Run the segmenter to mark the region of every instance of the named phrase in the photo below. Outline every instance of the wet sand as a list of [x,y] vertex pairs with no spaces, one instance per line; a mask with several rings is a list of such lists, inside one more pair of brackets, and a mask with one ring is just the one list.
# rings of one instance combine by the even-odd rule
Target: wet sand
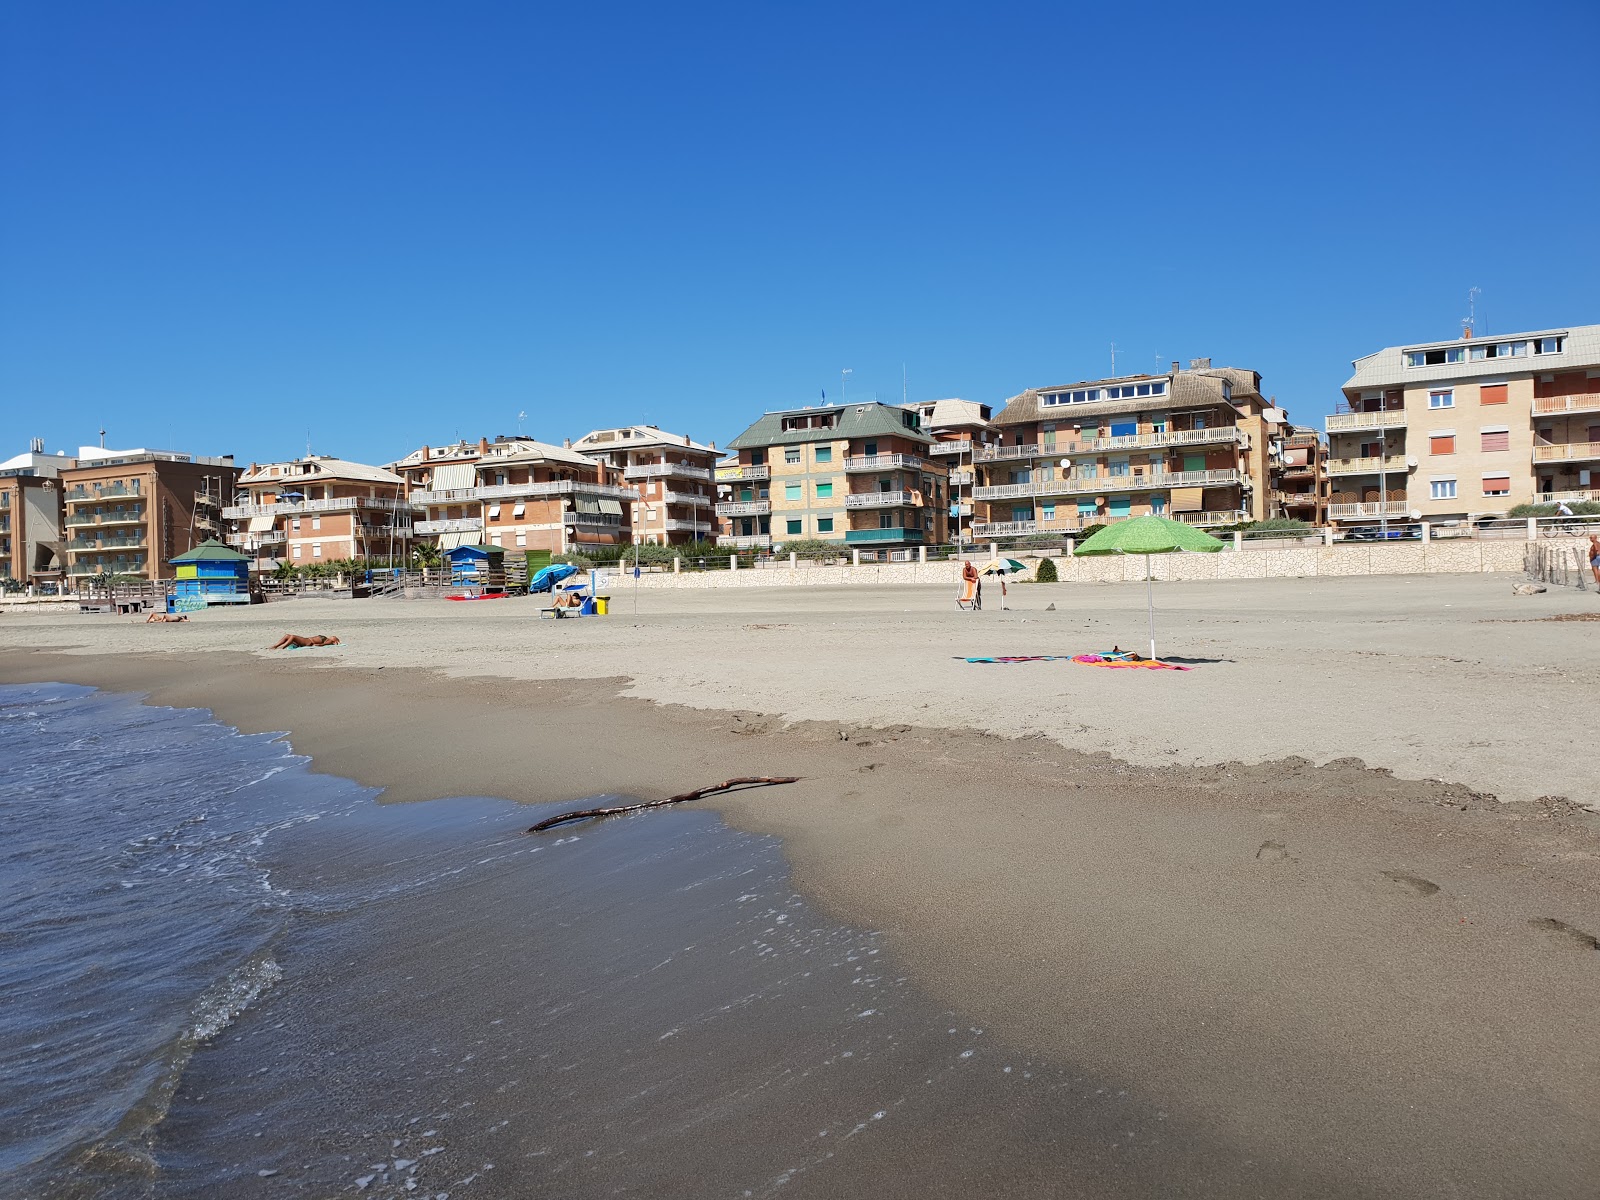
[[[741,774],[801,774],[803,784],[725,799],[715,806],[736,827],[780,835],[797,884],[824,912],[881,935],[916,985],[1018,1054],[1071,1067],[1171,1119],[1179,1145],[1123,1179],[1128,1194],[1590,1196],[1600,1160],[1600,1043],[1591,1020],[1600,992],[1597,818],[1581,808],[1592,689],[1593,638],[1584,622],[1527,621],[1593,606],[1581,593],[1499,601],[1503,580],[1450,581],[1475,607],[1450,617],[1426,588],[1405,628],[1370,631],[1360,653],[1328,649],[1339,621],[1299,617],[1302,665],[1339,658],[1362,683],[1366,653],[1389,655],[1387,712],[1437,779],[1410,779],[1342,756],[1227,763],[1235,739],[1253,745],[1279,728],[1288,747],[1339,741],[1338,714],[1316,709],[1318,691],[1346,694],[1352,680],[1311,678],[1265,641],[1294,642],[1295,624],[1249,623],[1199,649],[1221,663],[1169,677],[1050,664],[960,668],[973,693],[1010,686],[1019,706],[1048,691],[1090,704],[1113,688],[1168,710],[1183,696],[1188,724],[1207,726],[1211,765],[1160,766],[1164,749],[1135,764],[1097,749],[1092,727],[1075,749],[1038,734],[1013,739],[915,718],[951,707],[922,688],[955,638],[981,653],[1061,652],[1038,593],[1020,598],[1034,607],[976,626],[930,617],[932,651],[860,636],[907,596],[799,600],[769,617],[741,608],[686,620],[667,603],[638,622],[517,622],[516,601],[461,619],[425,605],[277,607],[174,627],[8,621],[4,640],[14,647],[74,641],[90,654],[15,649],[0,656],[0,680],[50,679],[149,692],[155,701],[208,707],[247,732],[283,728],[317,768],[381,787],[396,801],[464,793],[546,803],[603,790],[652,798]],[[873,721],[799,719],[790,705],[758,711],[655,703],[629,695],[673,674],[758,693],[839,665],[847,644],[858,696],[882,696]],[[1552,749],[1549,713],[1482,716],[1478,731],[1495,755],[1454,754],[1461,687],[1421,673],[1440,658],[1479,680],[1536,677],[1564,719]],[[265,642],[265,630],[313,628],[349,638],[342,654],[175,653],[176,647]],[[1223,669],[1253,654],[1295,687],[1256,695]],[[719,624],[743,674],[713,670],[697,653]],[[1568,798],[1501,801],[1468,768],[1483,760],[1521,795]],[[617,663],[628,642],[638,670],[608,678],[566,679]],[[1020,1173],[1000,1193],[1050,1194],[1049,1182]],[[1370,597],[1318,582],[1355,615]],[[1202,637],[1175,609],[1178,596],[1163,599],[1174,633]],[[933,1118],[924,1132],[929,1154],[944,1142]],[[494,656],[471,648],[497,638]]]

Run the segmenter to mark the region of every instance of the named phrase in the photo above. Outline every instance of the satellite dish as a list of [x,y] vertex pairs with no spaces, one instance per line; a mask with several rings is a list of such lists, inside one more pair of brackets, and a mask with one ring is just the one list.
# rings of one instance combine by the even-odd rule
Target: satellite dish
[[1409,513],[1409,518],[1414,521],[1420,521],[1422,517],[1420,510],[1412,509]]
[[1060,467],[1065,471],[1070,471],[1072,464],[1071,459],[1062,459],[1060,462]]

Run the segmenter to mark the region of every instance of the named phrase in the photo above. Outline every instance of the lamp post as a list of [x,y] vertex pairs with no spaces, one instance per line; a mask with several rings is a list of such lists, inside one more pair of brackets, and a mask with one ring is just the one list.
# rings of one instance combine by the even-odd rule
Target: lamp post
[[[1387,541],[1387,498],[1386,475],[1386,426],[1381,423],[1379,427],[1380,491],[1379,501],[1380,517],[1380,530],[1383,540]],[[1380,422],[1387,420],[1380,412]],[[1380,404],[1386,403],[1380,399]]]

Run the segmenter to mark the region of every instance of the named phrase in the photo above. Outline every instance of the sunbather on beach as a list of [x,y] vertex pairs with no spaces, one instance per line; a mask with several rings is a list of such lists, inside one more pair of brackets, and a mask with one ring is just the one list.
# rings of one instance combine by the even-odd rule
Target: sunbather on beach
[[326,635],[313,635],[309,636],[293,634],[286,634],[281,640],[268,648],[274,650],[289,648],[297,648],[340,645],[340,639]]
[[147,616],[146,623],[176,623],[187,622],[190,618],[185,614],[171,614],[163,612],[155,612]]

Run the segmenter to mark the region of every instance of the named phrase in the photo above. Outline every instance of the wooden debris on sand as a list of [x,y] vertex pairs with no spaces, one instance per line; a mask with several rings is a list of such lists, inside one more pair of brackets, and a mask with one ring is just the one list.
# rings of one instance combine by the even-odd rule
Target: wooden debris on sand
[[529,828],[528,833],[542,832],[561,824],[579,820],[624,814],[696,800],[709,795],[748,788],[789,784],[799,781],[799,777],[737,777],[718,784],[663,799],[625,806],[605,807],[570,811],[546,819]]

